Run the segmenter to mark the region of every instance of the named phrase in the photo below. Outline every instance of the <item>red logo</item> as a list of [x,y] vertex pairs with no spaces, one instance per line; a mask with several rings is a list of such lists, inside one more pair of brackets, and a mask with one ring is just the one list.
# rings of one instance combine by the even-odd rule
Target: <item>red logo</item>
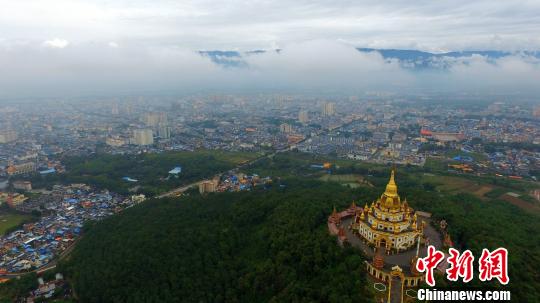
[[472,280],[473,276],[473,265],[474,257],[471,251],[467,250],[460,255],[459,251],[453,248],[449,249],[450,256],[447,260],[450,266],[446,271],[447,275],[447,279],[451,281],[457,281],[459,277],[462,277],[464,282],[466,283]]
[[[491,252],[487,249],[483,249],[482,254],[479,260],[479,279],[482,281],[489,281],[494,278],[498,279],[501,284],[505,285],[509,283],[508,268],[508,251],[504,248],[499,248]],[[447,279],[450,281],[457,281],[460,277],[466,283],[472,280],[474,271],[474,257],[471,251],[467,250],[460,254],[458,250],[450,247],[449,255],[446,259],[449,266],[446,270]],[[435,286],[434,269],[444,260],[445,256],[441,251],[436,250],[434,246],[429,245],[427,251],[427,256],[424,258],[419,258],[416,264],[417,272],[426,272],[426,283],[431,287]]]
[[436,250],[434,246],[430,245],[428,248],[428,255],[424,258],[419,258],[417,262],[416,267],[417,271],[422,272],[426,271],[426,280],[427,284],[433,287],[435,283],[433,271],[437,266],[444,258],[444,254],[441,252]]
[[507,264],[508,252],[505,248],[499,248],[491,252],[484,248],[481,256],[479,260],[479,279],[482,281],[489,281],[493,278],[497,278],[501,284],[506,285],[509,281]]

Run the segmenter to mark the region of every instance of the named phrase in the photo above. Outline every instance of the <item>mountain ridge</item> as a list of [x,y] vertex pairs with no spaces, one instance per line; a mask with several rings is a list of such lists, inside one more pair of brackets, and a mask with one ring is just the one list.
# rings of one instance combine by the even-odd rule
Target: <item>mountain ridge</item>
[[[441,53],[435,53],[411,49],[388,49],[366,48],[357,47],[356,50],[362,53],[367,53],[378,52],[386,61],[398,61],[403,68],[414,70],[439,69],[447,69],[456,64],[466,64],[476,56],[484,57],[488,62],[493,63],[497,60],[502,58],[511,56],[530,57],[540,59],[540,51],[531,51],[527,50],[519,51],[479,50],[461,51],[452,51]],[[245,58],[247,56],[263,54],[272,51],[280,53],[282,49],[268,50],[257,49],[249,51],[237,51],[231,50],[227,51],[217,50],[197,51],[202,56],[207,57],[213,62],[224,67],[248,67],[249,65]]]

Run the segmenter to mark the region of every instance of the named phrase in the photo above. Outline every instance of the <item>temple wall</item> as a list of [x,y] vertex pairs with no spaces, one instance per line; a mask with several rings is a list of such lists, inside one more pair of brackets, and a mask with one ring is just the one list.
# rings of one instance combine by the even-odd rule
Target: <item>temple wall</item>
[[357,226],[358,233],[365,239],[370,243],[376,244],[377,240],[383,238],[387,239],[391,244],[391,248],[404,250],[414,246],[415,240],[418,234],[419,233],[413,232],[409,232],[398,234],[386,233],[382,231],[374,230],[364,222],[360,222]]
[[[383,270],[374,267],[371,263],[366,261],[366,268],[369,275],[378,280],[383,282],[388,285],[391,278],[391,274],[386,272]],[[423,281],[424,276],[423,275],[419,276],[403,276],[402,281],[405,288],[409,288],[416,287]]]

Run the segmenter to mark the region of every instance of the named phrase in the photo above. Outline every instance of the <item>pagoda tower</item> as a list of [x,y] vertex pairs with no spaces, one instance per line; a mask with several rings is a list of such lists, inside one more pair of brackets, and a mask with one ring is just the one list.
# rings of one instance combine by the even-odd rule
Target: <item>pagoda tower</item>
[[395,181],[395,170],[392,170],[390,178],[382,195],[368,207],[367,203],[363,209],[358,208],[359,214],[357,213],[354,226],[357,234],[367,242],[373,246],[385,249],[387,253],[403,251],[408,249],[415,245],[415,240],[423,234],[423,228],[419,228],[416,214],[412,208],[410,208],[406,200],[402,201],[398,193],[398,187]]

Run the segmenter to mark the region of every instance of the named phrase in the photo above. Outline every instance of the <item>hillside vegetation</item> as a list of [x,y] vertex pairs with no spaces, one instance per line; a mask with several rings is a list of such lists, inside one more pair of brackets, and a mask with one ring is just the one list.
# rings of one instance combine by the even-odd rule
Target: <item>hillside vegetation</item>
[[[389,167],[358,164],[340,161],[332,174],[360,174],[375,187],[351,188],[332,181],[324,182],[317,180],[327,172],[311,168],[309,164],[322,162],[304,155],[285,154],[261,161],[245,168],[246,172],[272,175],[276,177],[272,189],[249,192],[212,194],[202,197],[197,194],[173,199],[151,200],[97,223],[87,226],[83,237],[69,260],[60,267],[74,286],[81,302],[372,302],[372,286],[366,279],[361,252],[351,248],[340,248],[327,232],[326,220],[333,206],[344,208],[354,200],[360,205],[371,202],[381,194],[388,179]],[[510,284],[504,288],[511,289],[514,302],[537,302],[540,295],[540,217],[494,196],[465,193],[444,183],[447,178],[436,179],[413,167],[399,167],[396,178],[400,193],[413,208],[433,213],[434,221],[445,219],[449,224],[449,231],[457,249],[471,249],[477,258],[483,248],[493,249],[504,247],[508,248]],[[497,183],[485,178],[468,177],[461,180],[527,191],[527,183]],[[482,283],[476,278],[467,286],[480,287],[502,287],[496,283]],[[437,287],[460,286],[439,277]]]
[[64,267],[75,288],[81,302],[315,302],[369,302],[371,297],[366,280],[363,259],[359,252],[351,248],[343,249],[336,244],[336,239],[328,235],[326,220],[334,203],[344,207],[352,198],[352,192],[341,192],[342,187],[336,184],[324,185],[317,182],[296,182],[274,190],[246,193],[233,193],[150,201],[90,227]]

